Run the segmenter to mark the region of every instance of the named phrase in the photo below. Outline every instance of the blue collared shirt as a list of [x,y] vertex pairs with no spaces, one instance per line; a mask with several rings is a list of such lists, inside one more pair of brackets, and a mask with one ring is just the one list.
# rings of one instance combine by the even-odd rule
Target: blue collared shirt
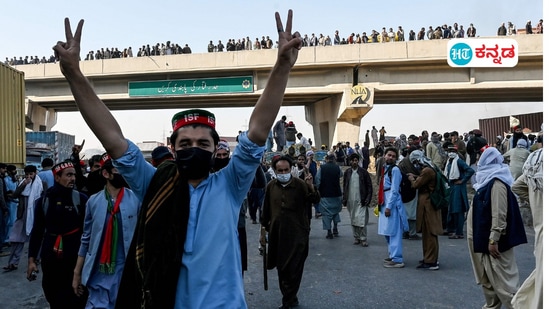
[[[190,201],[190,211],[185,244],[176,295],[175,308],[247,308],[245,300],[237,225],[240,207],[250,187],[265,149],[255,144],[248,139],[246,131],[239,135],[239,142],[227,166],[218,172],[211,174],[195,188],[189,185]],[[114,165],[124,177],[132,189],[142,201],[156,169],[146,161],[136,145],[129,141],[129,148],[123,156],[113,161]]]

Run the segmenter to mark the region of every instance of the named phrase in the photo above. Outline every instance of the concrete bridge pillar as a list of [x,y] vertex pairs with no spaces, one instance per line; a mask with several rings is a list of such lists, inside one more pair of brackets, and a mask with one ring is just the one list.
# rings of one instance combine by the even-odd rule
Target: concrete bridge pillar
[[342,93],[336,94],[305,107],[305,114],[306,120],[313,126],[314,140],[314,145],[318,150],[321,145],[325,145],[329,148],[339,142],[344,142],[348,141],[352,144],[359,141],[361,119],[365,115],[373,108],[373,88],[368,88],[362,85],[342,89]]
[[32,101],[27,99],[25,103],[25,124],[26,128],[35,131],[50,131],[57,121],[57,112],[53,109],[47,109],[40,106]]

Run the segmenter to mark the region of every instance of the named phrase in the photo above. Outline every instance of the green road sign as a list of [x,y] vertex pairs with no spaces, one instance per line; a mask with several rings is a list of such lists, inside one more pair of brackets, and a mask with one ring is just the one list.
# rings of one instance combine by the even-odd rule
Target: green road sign
[[176,96],[208,94],[223,93],[249,93],[253,92],[253,76],[241,76],[239,77],[205,78],[195,79],[168,80],[154,81],[129,82],[128,87],[129,97],[143,96]]

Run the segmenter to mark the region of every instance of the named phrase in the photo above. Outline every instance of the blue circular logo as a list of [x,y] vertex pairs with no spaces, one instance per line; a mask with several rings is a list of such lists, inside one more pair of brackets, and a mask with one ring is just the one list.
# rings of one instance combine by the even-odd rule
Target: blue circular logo
[[457,43],[450,48],[449,53],[449,58],[454,64],[458,66],[462,66],[466,65],[472,60],[473,56],[473,51],[472,49],[468,44],[464,43]]

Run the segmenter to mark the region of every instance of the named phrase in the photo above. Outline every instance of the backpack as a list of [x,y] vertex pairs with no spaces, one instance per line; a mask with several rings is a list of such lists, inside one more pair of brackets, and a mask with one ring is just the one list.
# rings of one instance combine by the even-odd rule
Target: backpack
[[440,209],[449,207],[450,191],[447,177],[439,170],[441,169],[430,167],[435,171],[436,175],[436,182],[434,191],[430,193],[430,197],[431,203],[436,211]]
[[396,167],[397,168],[401,171],[401,173],[403,176],[399,185],[399,190],[402,202],[405,203],[412,201],[415,198],[416,194],[416,189],[411,188],[411,183],[407,176],[406,178],[404,174],[398,165],[390,165],[387,171],[387,173],[392,184],[392,169]]

